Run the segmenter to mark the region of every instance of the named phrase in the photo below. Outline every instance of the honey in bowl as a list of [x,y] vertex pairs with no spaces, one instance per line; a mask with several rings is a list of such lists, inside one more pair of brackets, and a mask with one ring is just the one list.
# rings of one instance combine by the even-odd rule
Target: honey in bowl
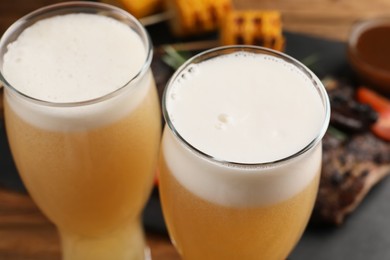
[[353,68],[364,83],[385,93],[390,94],[390,18],[378,18],[357,23],[353,28],[348,43],[348,54],[350,62]]

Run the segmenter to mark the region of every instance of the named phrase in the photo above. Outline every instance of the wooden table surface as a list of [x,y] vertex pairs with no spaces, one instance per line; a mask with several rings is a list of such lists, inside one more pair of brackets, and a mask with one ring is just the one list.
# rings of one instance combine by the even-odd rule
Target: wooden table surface
[[[347,39],[351,25],[358,20],[380,16],[390,16],[390,1],[386,0],[294,0],[235,0],[235,7],[242,9],[256,8],[267,9],[276,9],[282,11],[285,29],[292,32],[298,32],[343,41]],[[59,242],[55,228],[40,212],[31,199],[27,195],[0,188],[0,260],[7,259],[13,260],[24,259],[38,260],[45,259],[60,259],[60,249]],[[15,21],[22,16],[40,7],[57,2],[63,2],[58,0],[0,0],[0,35]],[[167,236],[159,234],[147,233],[147,241],[152,251],[152,257],[156,260],[173,260],[179,258]]]

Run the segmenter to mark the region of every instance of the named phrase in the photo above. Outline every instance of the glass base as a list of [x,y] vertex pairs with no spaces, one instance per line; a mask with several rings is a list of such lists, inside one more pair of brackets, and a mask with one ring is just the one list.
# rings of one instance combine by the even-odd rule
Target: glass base
[[150,249],[146,247],[144,236],[141,224],[137,223],[117,230],[109,234],[103,236],[95,237],[80,236],[61,231],[60,232],[62,244],[62,250],[63,260],[108,260],[106,259],[115,260],[151,260],[151,256]]

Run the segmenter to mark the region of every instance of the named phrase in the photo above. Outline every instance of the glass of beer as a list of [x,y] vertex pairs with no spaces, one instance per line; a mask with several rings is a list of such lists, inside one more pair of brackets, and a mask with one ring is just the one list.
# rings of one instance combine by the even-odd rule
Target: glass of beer
[[104,4],[81,2],[70,2],[46,7],[21,18],[6,31],[0,42],[0,75],[5,88],[5,111],[6,129],[12,153],[18,170],[29,193],[43,212],[58,228],[62,243],[63,259],[79,260],[98,259],[145,259],[147,254],[141,222],[141,212],[151,192],[158,155],[161,131],[161,120],[158,97],[150,67],[152,56],[152,46],[146,31],[136,19],[123,10]]
[[301,236],[310,216],[318,188],[321,164],[321,140],[328,126],[330,111],[329,101],[325,90],[319,79],[302,64],[285,54],[254,46],[228,46],[207,51],[196,56],[180,67],[168,83],[163,99],[163,112],[166,122],[162,140],[159,166],[160,172],[160,192],[164,215],[172,242],[184,260],[208,259],[285,260]]

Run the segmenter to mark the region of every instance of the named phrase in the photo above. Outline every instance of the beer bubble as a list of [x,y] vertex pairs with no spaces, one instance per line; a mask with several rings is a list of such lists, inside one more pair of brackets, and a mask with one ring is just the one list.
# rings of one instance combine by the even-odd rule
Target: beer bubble
[[218,115],[218,121],[224,124],[229,124],[233,122],[233,117],[230,116],[226,114],[222,113],[223,114]]
[[227,126],[225,126],[227,125],[221,122],[217,122],[215,126],[216,129],[219,130],[225,130]]
[[224,113],[222,113],[217,116],[217,122],[215,126],[216,129],[221,130],[225,130],[228,126],[228,125],[233,123],[234,119],[233,117],[228,115]]
[[173,93],[169,96],[171,96],[171,100],[173,100],[173,101],[178,99],[178,95],[175,93]]
[[170,119],[170,120],[173,124],[175,121],[175,119],[172,113],[169,113],[168,115]]
[[189,74],[195,75],[198,71],[198,69],[197,65],[190,65],[187,70]]

